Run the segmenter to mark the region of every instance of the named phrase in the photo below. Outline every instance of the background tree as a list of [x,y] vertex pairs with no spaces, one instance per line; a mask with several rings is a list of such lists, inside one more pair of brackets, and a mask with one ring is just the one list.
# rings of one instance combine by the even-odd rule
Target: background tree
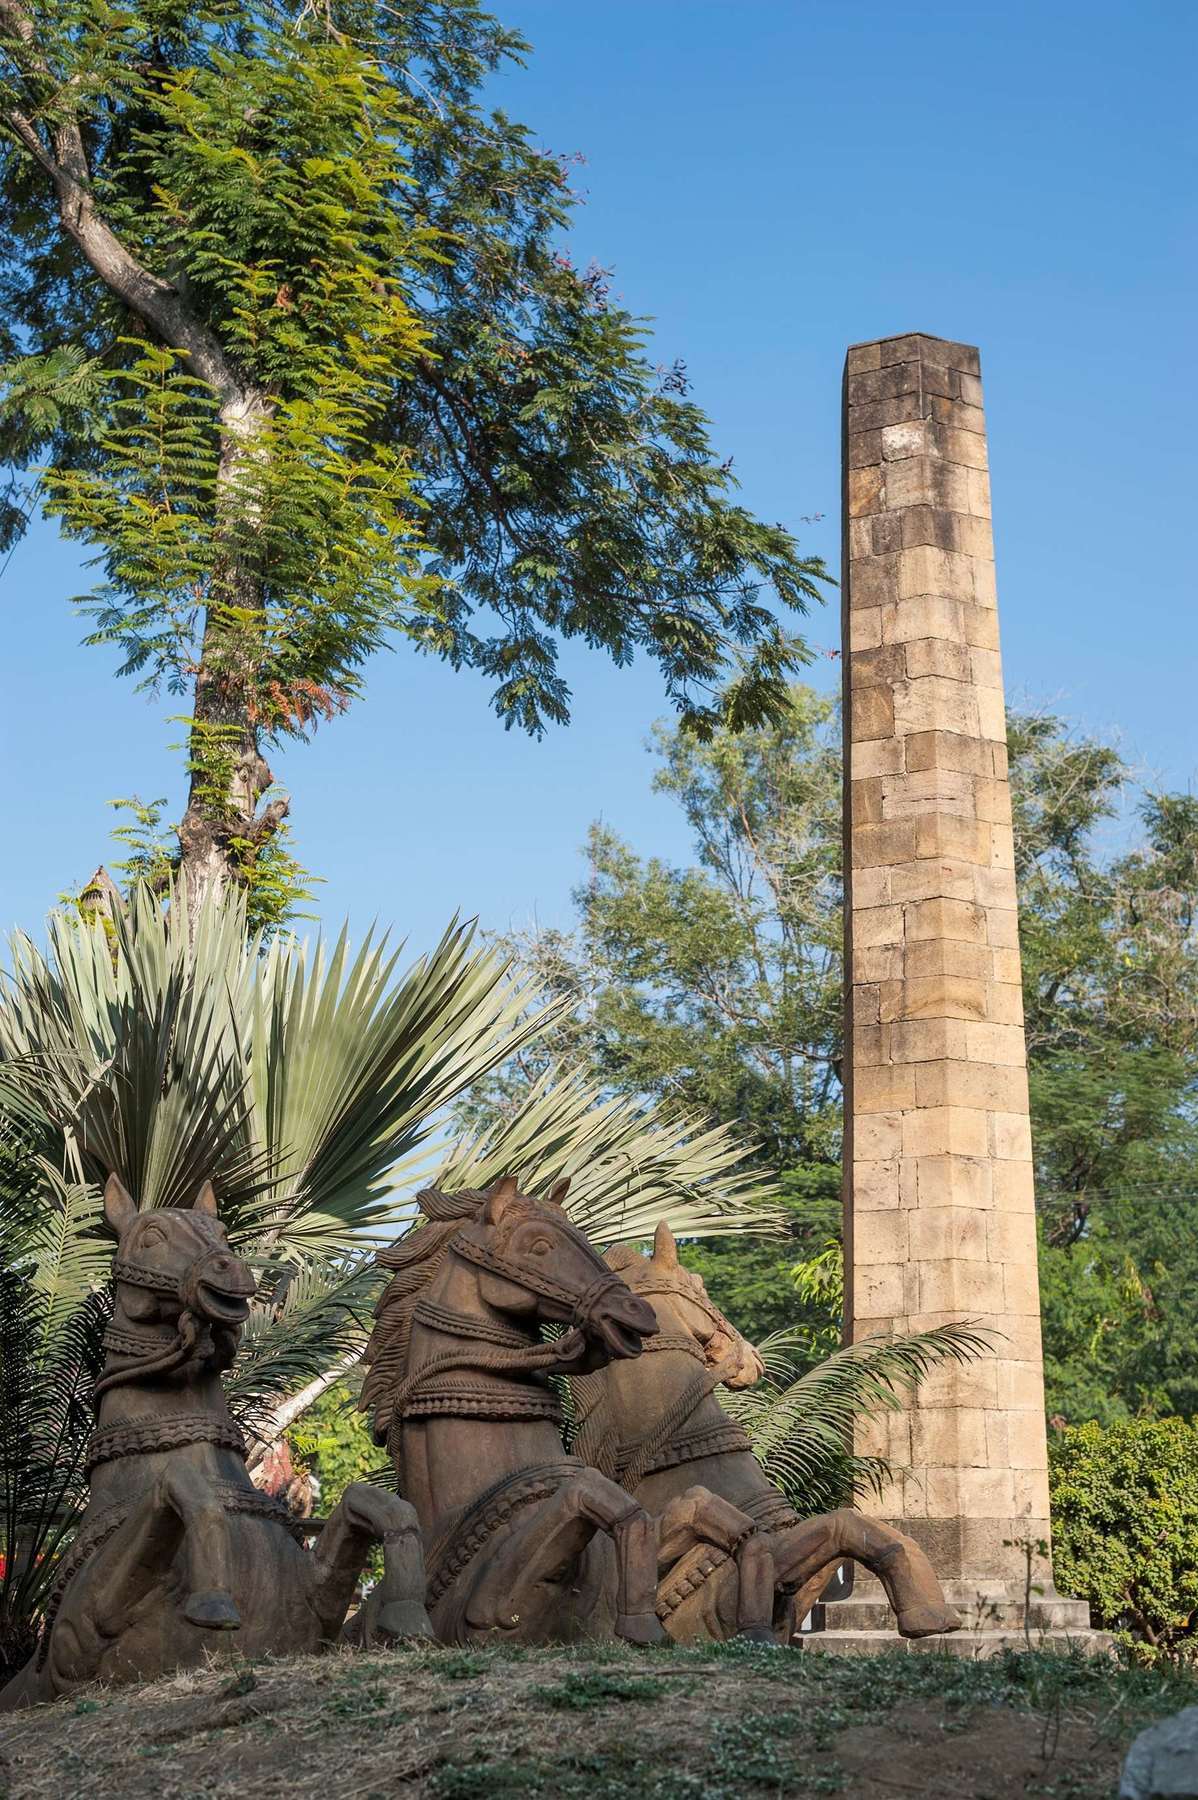
[[[550,1035],[471,1091],[467,1111],[501,1113],[558,1052],[584,1059],[599,1080],[620,1095],[678,1093],[704,1118],[739,1125],[779,1184],[790,1218],[790,1239],[698,1244],[686,1252],[719,1302],[751,1335],[798,1327],[815,1355],[826,1353],[839,1305],[836,1239],[839,1230],[841,917],[839,755],[829,702],[796,687],[789,721],[697,745],[674,730],[658,731],[656,788],[677,798],[692,829],[693,863],[681,869],[637,856],[611,827],[591,831],[574,932],[527,937],[515,945],[540,990],[568,1004]],[[1045,1234],[1041,1260],[1049,1414],[1075,1419],[1198,1409],[1198,1341],[1189,1300],[1198,1278],[1198,800],[1145,790],[1114,746],[1072,731],[1051,715],[1012,715],[1009,723],[1036,1177]]]
[[[654,657],[682,720],[702,731],[775,717],[800,650],[771,608],[805,607],[823,573],[783,529],[756,521],[733,501],[730,465],[716,461],[681,363],[662,373],[644,355],[645,327],[611,301],[602,271],[577,272],[561,248],[573,205],[562,160],[534,148],[525,128],[479,105],[488,74],[527,48],[472,0],[256,4],[251,0],[0,0],[0,357],[0,461],[40,471],[37,500],[98,557],[106,579],[89,601],[96,641],[120,646],[124,671],[190,700],[188,803],[177,835],[193,901],[230,878],[250,885],[264,917],[283,914],[299,880],[281,837],[288,801],[274,790],[267,751],[342,709],[361,691],[364,661],[392,635],[490,676],[499,717],[534,732],[568,717],[569,693],[556,664],[561,640],[579,637],[624,663],[639,649]],[[11,489],[0,520],[0,547],[22,529],[29,509]]]

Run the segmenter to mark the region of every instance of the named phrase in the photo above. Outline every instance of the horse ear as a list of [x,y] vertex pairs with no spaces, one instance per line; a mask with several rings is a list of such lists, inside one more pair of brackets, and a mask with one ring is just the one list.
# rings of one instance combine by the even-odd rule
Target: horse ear
[[104,1190],[104,1208],[105,1218],[110,1228],[118,1238],[124,1229],[137,1214],[138,1207],[114,1171],[109,1177]]
[[654,1237],[653,1260],[665,1268],[677,1268],[679,1263],[676,1241],[667,1221],[663,1219],[657,1225]]
[[518,1184],[515,1176],[508,1176],[496,1180],[488,1191],[482,1218],[483,1223],[489,1225],[498,1225],[511,1202],[518,1194]]
[[218,1210],[216,1196],[213,1184],[210,1179],[202,1184],[193,1203],[193,1210],[215,1216]]
[[559,1207],[563,1207],[565,1198],[570,1188],[570,1177],[566,1176],[554,1184],[547,1197],[547,1203]]

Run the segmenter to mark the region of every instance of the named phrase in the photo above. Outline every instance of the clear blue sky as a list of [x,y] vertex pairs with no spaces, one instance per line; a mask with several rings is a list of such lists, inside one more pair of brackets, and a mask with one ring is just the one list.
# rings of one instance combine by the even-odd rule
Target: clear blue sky
[[[511,0],[499,10],[536,45],[530,67],[497,83],[497,98],[553,149],[585,153],[574,257],[616,265],[615,290],[633,310],[655,315],[659,359],[683,358],[752,508],[796,528],[804,544],[838,563],[839,378],[848,343],[915,328],[980,344],[987,390],[1007,692],[1053,703],[1083,725],[1121,731],[1126,750],[1164,782],[1186,786],[1198,771],[1198,626],[1195,622],[1194,75],[1198,11],[1190,1],[875,4],[854,0]],[[488,710],[484,685],[401,650],[374,665],[367,702],[279,764],[292,792],[298,853],[327,880],[318,905],[325,919],[384,920],[423,947],[457,907],[491,924],[566,921],[586,826],[600,814],[643,850],[682,857],[686,839],[669,804],[651,795],[644,735],[664,704],[651,667],[618,672],[592,654],[570,653],[575,723],[537,744],[503,731]],[[181,793],[168,711],[113,680],[107,655],[82,649],[68,597],[89,585],[76,552],[41,526],[14,557],[0,585],[6,667],[0,722],[1,923],[35,928],[54,895],[110,856],[108,798]],[[808,622],[815,647],[837,648],[836,602]],[[837,665],[822,656],[812,678],[833,683]]]

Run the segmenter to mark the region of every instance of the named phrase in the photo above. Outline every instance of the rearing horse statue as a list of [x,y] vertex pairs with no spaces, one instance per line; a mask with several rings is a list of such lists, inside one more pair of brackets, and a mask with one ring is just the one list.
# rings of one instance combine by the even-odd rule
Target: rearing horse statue
[[[657,1228],[651,1258],[623,1246],[608,1253],[607,1262],[657,1313],[660,1331],[643,1344],[647,1355],[636,1365],[618,1364],[571,1379],[580,1419],[573,1447],[660,1518],[695,1482],[753,1520],[773,1559],[775,1581],[774,1630],[787,1643],[841,1561],[851,1558],[879,1576],[903,1636],[913,1638],[954,1631],[961,1621],[946,1602],[927,1557],[913,1539],[849,1507],[804,1521],[764,1473],[741,1426],[727,1416],[714,1395],[718,1386],[746,1387],[761,1377],[763,1367],[756,1352],[709,1299],[700,1277],[680,1266],[674,1237],[664,1221]],[[700,1544],[678,1558],[663,1579],[657,1610],[670,1637],[679,1642],[727,1638],[741,1628],[740,1576],[733,1559]]]
[[285,1506],[254,1489],[246,1470],[244,1438],[228,1410],[220,1375],[231,1365],[256,1284],[250,1269],[230,1249],[210,1182],[203,1185],[192,1208],[140,1211],[114,1175],[105,1191],[105,1217],[119,1239],[113,1270],[117,1304],[105,1337],[106,1361],[95,1387],[97,1421],[88,1452],[90,1499],[51,1596],[39,1649],[0,1694],[0,1709],[52,1699],[90,1681],[146,1680],[198,1663],[229,1632],[246,1655],[309,1653],[337,1642],[358,1578],[376,1542],[383,1544],[384,1572],[371,1613],[383,1640],[428,1635],[421,1543],[415,1513],[406,1502],[369,1484],[352,1484],[324,1527],[315,1551],[305,1551],[302,1531]]
[[[379,1257],[394,1275],[379,1304],[360,1405],[371,1412],[375,1441],[386,1444],[396,1466],[400,1490],[414,1505],[423,1529],[428,1567],[428,1605],[436,1636],[443,1641],[563,1641],[612,1632],[634,1643],[662,1641],[656,1613],[657,1547],[655,1527],[642,1507],[610,1479],[562,1450],[560,1405],[548,1377],[635,1358],[657,1323],[652,1309],[610,1269],[561,1207],[564,1183],[545,1201],[529,1198],[508,1177],[486,1190],[447,1195],[428,1189],[417,1197],[428,1222]],[[609,1564],[595,1542],[597,1532],[611,1539],[616,1567],[613,1595]],[[542,1324],[568,1327],[556,1343],[541,1342]]]

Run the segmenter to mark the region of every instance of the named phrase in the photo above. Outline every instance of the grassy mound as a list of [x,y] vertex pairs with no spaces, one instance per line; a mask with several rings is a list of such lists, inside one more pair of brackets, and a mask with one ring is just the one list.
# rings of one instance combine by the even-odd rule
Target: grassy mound
[[1032,1652],[981,1665],[941,1655],[840,1659],[729,1645],[717,1649],[636,1651],[620,1646],[538,1651],[417,1649],[213,1668],[141,1688],[100,1691],[5,1719],[0,1744],[0,1792],[9,1800],[222,1800],[276,1800],[280,1794],[315,1800],[491,1800],[528,1796],[557,1800],[745,1800],[833,1793],[899,1800],[913,1794],[951,1794],[955,1800],[1105,1799],[1114,1794],[1122,1755],[1144,1723],[1198,1699],[1198,1686],[1188,1677]]

